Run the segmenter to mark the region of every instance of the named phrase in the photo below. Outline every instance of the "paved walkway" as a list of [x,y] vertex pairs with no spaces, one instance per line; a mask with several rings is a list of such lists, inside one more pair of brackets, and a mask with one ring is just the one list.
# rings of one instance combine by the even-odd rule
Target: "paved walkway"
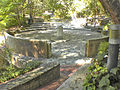
[[86,79],[86,74],[88,71],[88,69],[86,68],[88,68],[90,64],[86,64],[82,66],[69,78],[58,88],[55,90],[82,90],[83,85],[84,81],[85,77]]
[[[83,78],[81,79],[83,80],[85,76],[86,69],[85,71],[86,68],[85,67],[80,69],[79,71],[78,67],[79,68],[85,64],[91,63],[90,62],[90,58],[88,58],[84,56],[84,52],[85,42],[89,39],[101,37],[101,34],[100,34],[96,32],[92,32],[84,29],[85,30],[64,30],[65,35],[66,33],[70,35],[68,40],[64,41],[65,40],[61,41],[52,43],[52,49],[53,57],[49,59],[46,59],[47,62],[59,62],[61,66],[61,75],[60,79],[57,80],[45,86],[46,87],[39,88],[36,90],[56,90],[58,87],[58,90],[81,90],[80,88],[82,87],[78,87],[80,82],[80,81],[81,80],[77,78]],[[77,84],[78,82],[77,87],[75,81],[78,79]],[[75,72],[78,74],[72,75]],[[63,84],[60,88],[59,86],[63,83]],[[70,77],[70,79],[66,79],[68,78]],[[84,77],[82,77],[83,75]],[[71,85],[72,83],[72,87]],[[81,73],[83,74],[80,74]]]
[[96,32],[92,32],[87,30],[64,30],[64,34],[68,35],[68,38],[64,40],[60,40],[52,43],[52,54],[53,54],[52,58],[48,59],[45,60],[49,62],[54,61],[58,62],[62,65],[73,65],[80,61],[82,58],[82,60],[86,60],[87,58],[83,55],[85,55],[85,46],[86,42],[88,39],[97,38],[101,37],[101,34]]

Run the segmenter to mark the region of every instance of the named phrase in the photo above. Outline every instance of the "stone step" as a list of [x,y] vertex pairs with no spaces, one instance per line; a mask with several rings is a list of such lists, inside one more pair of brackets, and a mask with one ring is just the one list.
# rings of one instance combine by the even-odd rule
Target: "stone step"
[[38,28],[33,28],[29,27],[24,30],[27,31],[25,30],[29,31],[27,30],[31,31],[40,30],[46,30],[48,29],[44,27]]
[[30,28],[47,28],[49,26],[30,26]]
[[56,26],[60,24],[61,25],[63,23],[57,22],[41,22],[43,23],[39,22],[41,23],[34,23],[31,25],[36,26],[47,26],[45,25],[52,26]]
[[44,22],[40,22],[38,23],[34,23],[31,25],[50,25],[50,23],[44,23],[46,22],[42,23]]

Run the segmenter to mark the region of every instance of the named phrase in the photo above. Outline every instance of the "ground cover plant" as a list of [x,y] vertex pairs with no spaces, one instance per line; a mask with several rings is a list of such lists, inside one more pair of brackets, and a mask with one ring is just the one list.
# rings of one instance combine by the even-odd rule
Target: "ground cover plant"
[[84,82],[83,89],[84,90],[119,90],[120,88],[120,68],[119,64],[118,67],[111,69],[111,70],[109,73],[106,67],[107,59],[107,57],[104,57],[107,55],[108,51],[108,42],[104,42],[102,43],[101,43],[99,47],[99,51],[96,57],[96,58],[93,59],[92,64],[89,68],[88,72],[89,70],[89,72]]
[[12,53],[11,55],[11,50],[8,48],[4,46],[3,46],[1,50],[0,48],[0,64],[5,67],[0,68],[0,83],[7,81],[18,76],[30,71],[38,67],[41,63],[40,61],[36,60],[32,61],[32,60],[28,62],[27,62],[23,65],[25,66],[20,68],[16,66],[11,63],[11,57]]
[[11,64],[4,69],[2,70],[0,70],[0,83],[7,81],[18,76],[30,71],[36,68],[40,65],[40,61],[32,61],[28,63],[27,63],[24,68],[18,68]]

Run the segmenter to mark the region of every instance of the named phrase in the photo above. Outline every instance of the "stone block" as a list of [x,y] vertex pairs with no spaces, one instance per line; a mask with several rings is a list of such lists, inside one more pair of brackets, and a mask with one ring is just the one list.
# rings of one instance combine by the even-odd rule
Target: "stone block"
[[57,27],[57,38],[59,39],[63,39],[63,29],[62,25],[61,25]]
[[86,54],[87,57],[93,57],[97,54],[99,45],[101,42],[108,41],[109,37],[106,36],[106,37],[99,38],[93,39],[87,41]]

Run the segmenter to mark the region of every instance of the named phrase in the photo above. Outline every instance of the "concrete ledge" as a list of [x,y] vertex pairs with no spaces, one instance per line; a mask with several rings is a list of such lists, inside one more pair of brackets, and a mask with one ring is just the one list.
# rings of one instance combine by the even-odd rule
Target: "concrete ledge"
[[89,57],[93,57],[97,54],[99,45],[101,42],[108,41],[109,39],[109,37],[107,36],[104,37],[91,39],[87,41],[87,46],[86,44],[85,50],[86,52],[85,53],[86,55],[85,56]]
[[44,40],[32,39],[28,39],[17,37],[15,37],[7,33],[4,33],[5,37],[5,41],[7,46],[13,50],[15,50],[13,51],[19,54],[22,54],[26,56],[31,56],[37,58],[42,57],[47,58],[51,57],[51,44],[48,40]]
[[82,90],[83,86],[84,80],[86,77],[86,73],[88,72],[88,68],[90,65],[91,64],[86,64],[82,66],[69,78],[58,88],[56,89],[59,90]]
[[40,65],[37,69],[32,70],[32,71],[20,76],[13,80],[11,80],[7,82],[0,84],[0,90],[33,90],[39,87],[43,86],[52,81],[59,78],[60,76],[60,65],[56,63],[48,63]]

